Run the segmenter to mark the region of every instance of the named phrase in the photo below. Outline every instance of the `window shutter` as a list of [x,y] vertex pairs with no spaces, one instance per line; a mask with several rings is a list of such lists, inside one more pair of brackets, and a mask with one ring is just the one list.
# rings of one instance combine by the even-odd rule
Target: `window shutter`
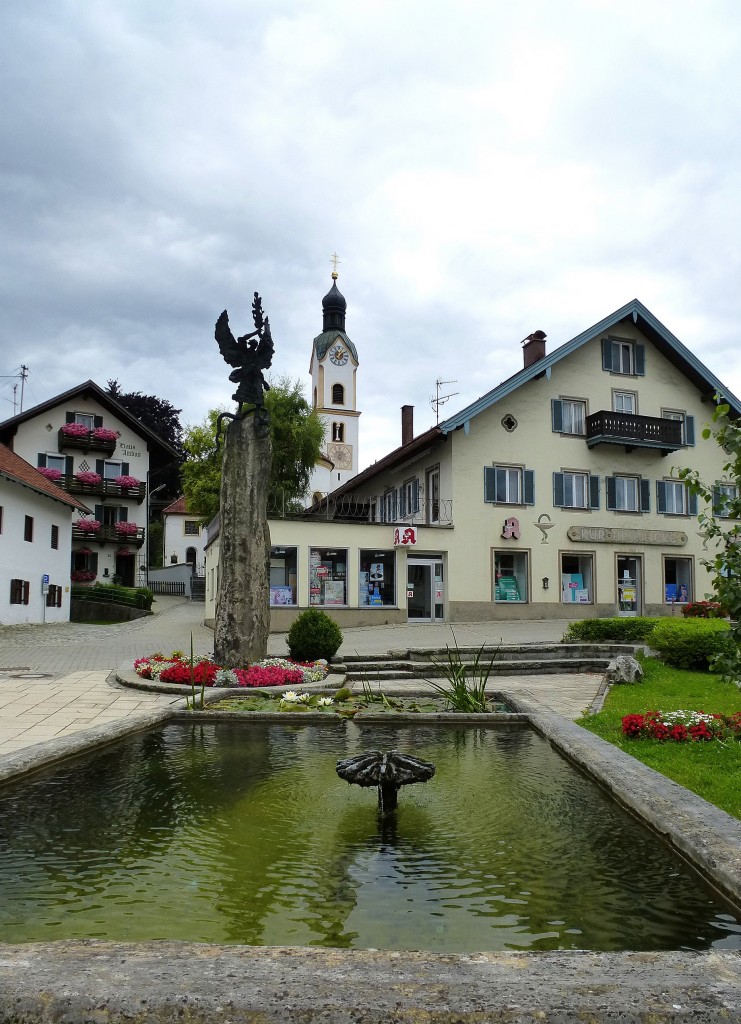
[[713,487],[712,492],[712,508],[713,514],[717,516],[721,514],[722,511],[721,494],[719,487]]
[[564,499],[564,474],[559,472],[553,472],[553,501],[554,507],[563,507]]
[[413,496],[413,507],[412,511],[416,513],[419,511],[419,481],[416,477],[413,482],[413,488],[412,486]]
[[635,367],[637,375],[645,375],[645,346],[640,344],[635,344]]
[[93,552],[92,554],[87,556],[88,560],[89,570],[95,572],[97,576],[98,568],[98,552]]
[[65,456],[65,471],[66,475],[71,477],[73,475],[74,467],[74,461],[73,456]]
[[404,518],[406,514],[406,490],[403,484],[399,491],[399,504],[400,510],[399,512],[400,518]]
[[690,516],[698,516],[698,498],[697,494],[688,491],[688,510]]
[[118,510],[118,515],[117,522],[128,522],[128,508],[121,506]]
[[689,446],[694,446],[695,444],[694,416],[685,416],[684,427],[685,439],[685,444]]
[[75,422],[75,415],[73,411],[67,411],[65,414],[65,423],[71,423]]
[[524,495],[523,502],[527,505],[532,505],[535,503],[534,492],[534,471],[525,469],[523,472]]
[[589,479],[590,495],[590,509],[599,509],[600,505],[600,478],[596,475],[590,475]]
[[616,489],[615,478],[607,476],[606,479],[607,510],[616,510]]
[[604,371],[612,371],[612,341],[608,338],[602,338],[602,366]]
[[95,472],[97,473],[102,477],[104,476],[105,464],[104,460],[100,459],[97,459],[95,465]]
[[94,513],[95,519],[99,522],[103,522],[103,505],[94,505]]
[[38,453],[37,460],[37,467],[42,468],[46,467],[47,463],[47,457],[45,453]]
[[561,432],[563,424],[563,413],[561,400],[553,399],[551,401],[552,423],[552,430],[555,432]]
[[121,466],[121,474],[124,475],[129,475],[130,470],[129,467],[129,463],[122,463]]
[[657,513],[666,513],[666,485],[664,481],[658,480],[656,484],[657,494]]
[[646,479],[642,479],[640,482],[640,496],[641,512],[650,512],[650,481]]
[[103,417],[99,415],[95,415],[97,416],[94,416],[94,428],[103,426]]
[[496,503],[496,475],[494,467],[484,467],[484,502]]
[[29,605],[30,581],[23,581],[22,587],[23,591],[23,605]]

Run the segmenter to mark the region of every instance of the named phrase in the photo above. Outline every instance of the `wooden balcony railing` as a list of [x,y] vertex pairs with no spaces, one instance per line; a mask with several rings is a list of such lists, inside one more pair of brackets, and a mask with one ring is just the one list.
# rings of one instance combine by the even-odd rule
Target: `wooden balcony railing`
[[87,431],[86,434],[78,436],[67,434],[60,428],[58,435],[58,450],[71,449],[82,450],[83,452],[94,451],[99,451],[111,455],[115,450],[117,443],[117,439],[102,439],[94,436],[95,431]]
[[95,532],[86,532],[73,525],[72,534],[73,541],[82,541],[88,544],[94,543],[102,545],[108,543],[114,543],[124,547],[141,548],[144,542],[145,531],[143,527],[138,528],[135,534],[122,534],[115,526],[103,525]]
[[684,447],[682,422],[678,420],[620,413],[603,410],[586,417],[586,440],[589,448],[599,444],[622,444],[629,450],[639,447],[659,449],[664,454]]
[[143,482],[134,487],[124,488],[112,481],[103,479],[96,483],[86,483],[79,480],[74,476],[67,475],[53,481],[60,487],[69,493],[85,495],[96,497],[134,500],[140,505],[144,500],[146,488]]

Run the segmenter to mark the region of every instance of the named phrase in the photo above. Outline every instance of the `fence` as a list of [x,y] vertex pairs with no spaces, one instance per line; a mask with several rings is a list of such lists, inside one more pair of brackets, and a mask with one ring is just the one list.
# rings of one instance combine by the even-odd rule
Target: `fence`
[[185,596],[185,582],[179,581],[172,581],[154,580],[150,578],[148,588],[155,594],[170,596]]

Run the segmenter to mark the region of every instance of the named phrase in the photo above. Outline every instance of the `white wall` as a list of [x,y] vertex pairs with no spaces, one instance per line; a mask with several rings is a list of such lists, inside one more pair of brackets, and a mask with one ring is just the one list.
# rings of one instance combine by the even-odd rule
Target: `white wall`
[[163,515],[164,527],[164,549],[163,566],[172,565],[172,555],[176,554],[176,563],[186,563],[186,553],[188,548],[196,548],[196,565],[202,568],[204,561],[205,529],[199,526],[199,535],[185,534],[185,522],[199,522],[198,516],[176,513]]

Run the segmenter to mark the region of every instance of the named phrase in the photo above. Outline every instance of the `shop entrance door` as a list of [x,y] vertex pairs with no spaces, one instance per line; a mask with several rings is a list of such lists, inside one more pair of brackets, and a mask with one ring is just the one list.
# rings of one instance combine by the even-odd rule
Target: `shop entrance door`
[[618,616],[636,616],[640,614],[641,604],[640,579],[641,575],[641,558],[636,556],[617,556],[617,590]]
[[407,559],[407,599],[408,621],[413,622],[425,622],[444,621],[443,565],[442,560],[432,559]]

